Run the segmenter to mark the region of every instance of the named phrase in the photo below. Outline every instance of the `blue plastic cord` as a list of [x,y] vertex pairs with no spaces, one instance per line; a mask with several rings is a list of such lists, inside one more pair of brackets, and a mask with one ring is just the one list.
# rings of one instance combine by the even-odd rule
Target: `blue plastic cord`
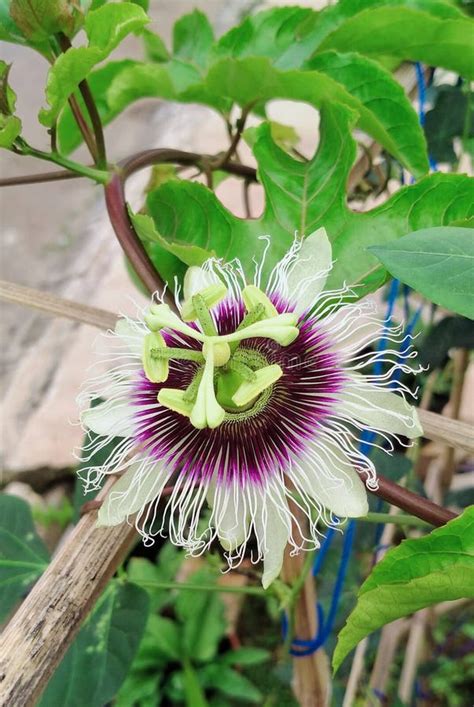
[[[308,640],[294,638],[290,652],[295,657],[304,657],[310,655],[324,645],[333,629],[335,620],[352,551],[356,526],[355,521],[351,520],[348,524],[344,537],[342,554],[332,596],[331,603],[327,618],[325,619],[323,608],[318,601],[316,608],[318,619],[318,628],[315,638]],[[332,527],[323,542],[313,567],[313,575],[317,574],[322,565],[335,532]],[[282,631],[284,638],[288,630],[288,621],[285,613],[282,618]],[[320,561],[320,556],[323,551],[324,557]]]

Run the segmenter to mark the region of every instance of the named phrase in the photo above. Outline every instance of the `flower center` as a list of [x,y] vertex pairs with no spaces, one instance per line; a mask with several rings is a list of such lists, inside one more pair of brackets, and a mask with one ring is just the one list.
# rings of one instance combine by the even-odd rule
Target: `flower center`
[[[259,412],[267,403],[275,383],[284,373],[277,364],[270,365],[260,353],[243,345],[246,339],[258,337],[272,340],[286,347],[298,337],[297,316],[291,313],[279,314],[267,296],[254,286],[248,286],[242,293],[247,312],[234,333],[220,335],[210,309],[228,294],[222,285],[214,285],[201,291],[183,304],[180,317],[172,312],[166,304],[152,305],[145,318],[146,323],[151,331],[146,335],[143,350],[143,365],[145,374],[150,381],[158,383],[165,382],[168,376],[168,363],[170,359],[194,361],[199,364],[191,384],[185,389],[161,388],[158,394],[159,403],[189,418],[192,424],[198,429],[218,427],[225,420],[239,420]],[[167,328],[185,334],[201,344],[201,350],[168,347],[160,331]],[[200,329],[191,327],[186,321],[198,321]]]

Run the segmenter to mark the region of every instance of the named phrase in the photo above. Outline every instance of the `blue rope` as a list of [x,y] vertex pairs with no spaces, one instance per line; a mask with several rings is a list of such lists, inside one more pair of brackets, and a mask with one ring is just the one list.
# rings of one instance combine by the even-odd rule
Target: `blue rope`
[[[344,535],[343,548],[328,615],[326,620],[321,603],[317,603],[316,608],[318,619],[318,629],[314,639],[305,640],[294,638],[290,652],[295,657],[305,657],[313,653],[325,644],[333,629],[352,551],[356,527],[355,521],[350,520]],[[326,556],[335,533],[334,529],[330,528],[317,556],[313,568],[313,577],[318,573]],[[285,613],[282,619],[282,632],[284,638],[288,630],[288,621]],[[320,559],[321,553],[325,555]]]

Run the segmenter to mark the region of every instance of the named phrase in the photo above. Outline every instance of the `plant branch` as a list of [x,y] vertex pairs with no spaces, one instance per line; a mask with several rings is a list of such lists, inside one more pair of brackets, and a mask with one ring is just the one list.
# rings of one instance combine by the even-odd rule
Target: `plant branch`
[[434,526],[439,527],[450,521],[457,517],[457,514],[436,504],[429,500],[404,488],[382,476],[378,474],[378,490],[369,489],[370,492],[382,499],[421,519]]
[[[91,153],[98,168],[105,168],[107,163],[104,137],[102,123],[91,91],[86,79],[79,83],[79,90],[87,110],[91,123],[94,135],[94,154]],[[72,46],[68,37],[62,33],[58,33],[58,41],[62,51],[65,52]],[[86,126],[89,133],[89,127],[86,122]],[[82,119],[84,119],[81,112]]]
[[220,169],[222,165],[230,161],[236,152],[239,143],[248,117],[256,101],[252,101],[242,108],[242,111],[240,116],[236,123],[236,130],[232,137],[230,145],[227,151],[219,158],[218,158],[213,166],[214,169]]
[[86,120],[82,114],[80,107],[74,95],[71,95],[68,100],[69,105],[72,113],[82,135],[89,152],[93,159],[95,164],[97,164],[97,151],[95,141]]
[[164,290],[164,282],[154,266],[133,227],[129,217],[125,198],[124,185],[120,174],[115,173],[110,181],[105,187],[105,197],[108,214],[116,236],[121,246],[135,271],[151,294],[157,290]]
[[[215,156],[200,153],[188,152],[176,149],[158,148],[156,149],[144,150],[120,162],[120,166],[124,179],[128,178],[132,174],[147,167],[162,163],[176,163],[188,166],[196,166],[204,171],[205,165],[210,165],[211,169],[214,170]],[[243,177],[251,181],[257,181],[256,170],[249,166],[228,160],[218,167],[219,169],[238,176]]]
[[50,182],[55,181],[66,180],[86,177],[87,175],[65,170],[58,170],[45,173],[32,174],[0,179],[0,187],[16,186]]
[[[26,156],[30,156],[59,165],[81,176],[87,177],[101,184],[106,184],[109,179],[109,172],[101,170],[78,163],[57,153],[50,153],[39,150],[30,146],[26,141],[22,141],[21,151],[17,153]],[[18,181],[21,177],[10,179],[0,181],[0,186],[10,186],[15,184],[26,183]],[[40,175],[33,175],[33,183],[40,181]]]

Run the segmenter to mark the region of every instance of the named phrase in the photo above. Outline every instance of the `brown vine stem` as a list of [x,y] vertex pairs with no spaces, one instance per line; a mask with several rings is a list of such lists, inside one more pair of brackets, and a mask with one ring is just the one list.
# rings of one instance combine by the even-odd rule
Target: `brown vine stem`
[[145,286],[151,294],[157,290],[163,291],[164,287],[164,282],[155,268],[131,223],[128,212],[125,197],[123,180],[120,174],[116,172],[105,187],[105,198],[108,214],[116,236],[121,246],[135,271]]
[[218,158],[213,166],[214,169],[218,169],[229,161],[235,154],[243,132],[248,117],[256,101],[253,101],[243,107],[241,114],[236,123],[236,131],[232,137],[230,145],[227,151],[219,158]]
[[[140,240],[129,218],[125,195],[125,183],[128,177],[134,173],[146,167],[159,163],[176,162],[182,164],[196,165],[206,169],[212,168],[211,157],[195,153],[190,153],[178,150],[157,149],[141,152],[120,163],[119,167],[105,188],[105,196],[109,218],[119,241],[132,266],[150,293],[164,289],[164,282],[154,266]],[[228,161],[222,168],[230,172],[249,178],[256,175],[255,170],[240,164]],[[174,300],[170,296],[167,302],[174,308]]]
[[17,176],[0,179],[0,188],[4,187],[25,185],[73,179],[86,177],[87,175],[69,171],[70,170],[56,170],[50,172]]

